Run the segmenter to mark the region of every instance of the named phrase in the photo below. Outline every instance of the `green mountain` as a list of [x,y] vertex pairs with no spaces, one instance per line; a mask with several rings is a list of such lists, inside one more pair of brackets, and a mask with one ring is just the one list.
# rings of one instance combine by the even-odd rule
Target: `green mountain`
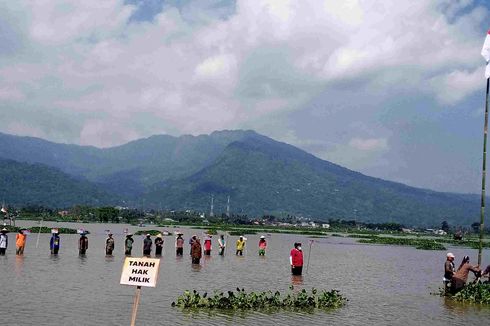
[[10,160],[0,159],[0,198],[7,203],[14,206],[35,205],[57,208],[70,207],[74,205],[79,204],[98,206],[102,205],[115,204],[120,201],[119,196],[115,195],[111,195],[90,182],[75,178],[54,168],[39,164],[22,163]]
[[467,225],[477,220],[479,211],[478,196],[443,193],[409,187],[405,185],[366,176],[317,158],[292,146],[257,135],[229,145],[212,165],[187,178],[159,186],[144,197],[147,203],[152,203],[168,209],[191,208],[209,211],[211,194],[214,195],[215,212],[224,212],[228,196],[230,196],[232,212],[255,215],[285,213],[301,215],[323,220],[335,218],[374,222],[396,222],[408,225],[437,225],[446,220],[452,225]]
[[[228,195],[231,201],[231,212],[256,216],[267,213],[301,215],[321,220],[336,219],[352,219],[369,222],[398,222],[407,225],[439,225],[444,219],[452,225],[468,225],[479,219],[479,196],[434,192],[367,176],[321,159],[292,146],[249,131],[216,131],[209,135],[176,137],[161,135],[138,140],[117,147],[102,149],[93,147],[58,144],[35,138],[0,134],[0,158],[18,161],[24,164],[4,161],[0,167],[1,181],[2,195],[10,204],[38,203],[49,206],[65,206],[71,203],[106,203],[124,200],[127,206],[140,206],[143,202],[147,208],[191,209],[209,212],[211,195],[215,196],[215,213],[224,212]],[[47,185],[52,185],[51,192],[42,191]],[[61,186],[59,193],[54,190],[54,185]]]

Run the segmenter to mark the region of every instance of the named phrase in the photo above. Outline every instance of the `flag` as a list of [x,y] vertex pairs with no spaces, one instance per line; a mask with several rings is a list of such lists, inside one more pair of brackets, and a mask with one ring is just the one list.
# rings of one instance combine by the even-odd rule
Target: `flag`
[[485,78],[490,78],[490,67],[489,63],[490,59],[490,29],[487,33],[486,37],[481,53],[482,55],[485,59],[487,63],[485,74]]

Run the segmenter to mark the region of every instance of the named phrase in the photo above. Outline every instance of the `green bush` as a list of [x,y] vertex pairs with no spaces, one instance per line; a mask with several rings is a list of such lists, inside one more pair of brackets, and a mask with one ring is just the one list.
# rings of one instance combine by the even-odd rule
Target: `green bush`
[[213,295],[208,297],[207,293],[201,294],[195,290],[191,292],[186,290],[184,294],[178,297],[176,302],[171,303],[173,307],[188,308],[215,309],[248,310],[256,309],[286,308],[309,310],[316,308],[326,309],[327,308],[337,308],[343,306],[347,300],[336,290],[318,292],[315,288],[309,293],[304,289],[298,292],[293,292],[293,287],[291,286],[291,291],[284,296],[278,291],[251,292],[247,293],[242,289],[237,288],[236,292],[228,291],[227,294],[215,291]]

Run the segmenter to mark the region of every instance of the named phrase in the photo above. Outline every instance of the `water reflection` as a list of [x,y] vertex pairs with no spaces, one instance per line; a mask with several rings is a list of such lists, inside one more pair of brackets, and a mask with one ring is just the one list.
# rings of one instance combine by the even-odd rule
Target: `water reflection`
[[199,264],[191,264],[192,271],[195,272],[200,272],[201,268],[201,265]]
[[303,276],[301,275],[291,275],[291,284],[294,286],[303,285]]
[[16,255],[15,268],[16,276],[19,277],[22,275],[24,263],[24,257],[20,255]]

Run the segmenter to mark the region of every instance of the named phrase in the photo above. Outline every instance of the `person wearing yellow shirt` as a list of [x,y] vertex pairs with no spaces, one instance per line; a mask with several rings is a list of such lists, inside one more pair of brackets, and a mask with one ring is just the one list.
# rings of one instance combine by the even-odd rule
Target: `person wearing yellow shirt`
[[236,255],[240,255],[241,256],[243,255],[243,251],[245,246],[245,240],[243,236],[240,236],[238,240],[236,242]]

